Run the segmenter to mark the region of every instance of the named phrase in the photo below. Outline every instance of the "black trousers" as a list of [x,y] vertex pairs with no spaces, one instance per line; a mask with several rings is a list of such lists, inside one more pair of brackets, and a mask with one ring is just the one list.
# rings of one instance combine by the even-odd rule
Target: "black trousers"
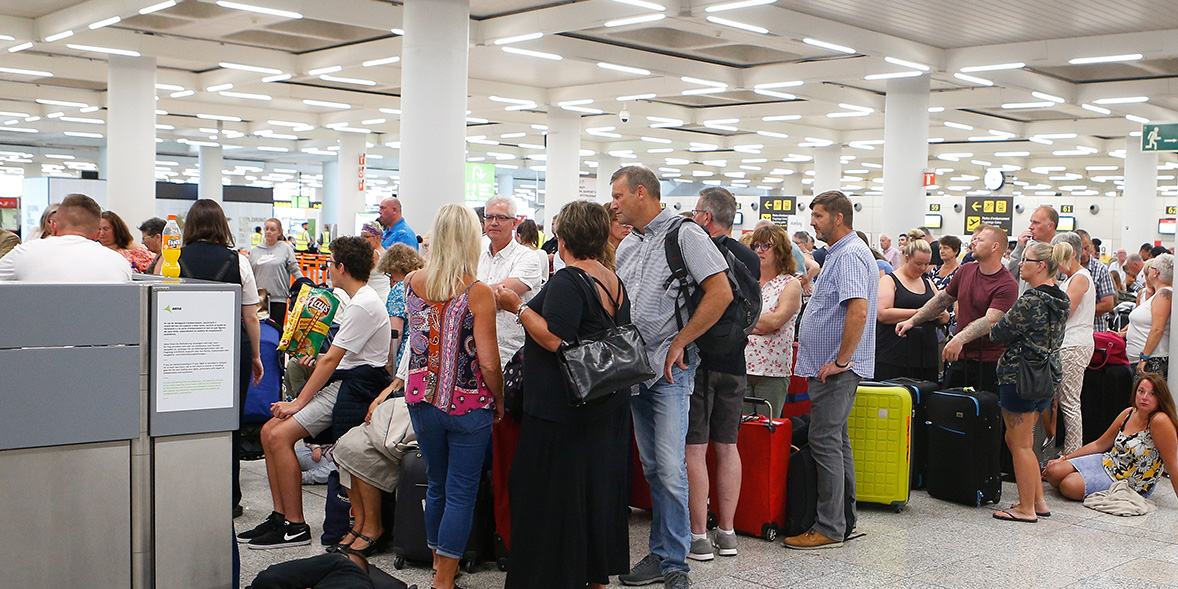
[[370,589],[375,587],[371,577],[347,557],[341,554],[333,553],[272,565],[260,573],[251,584],[252,589]]

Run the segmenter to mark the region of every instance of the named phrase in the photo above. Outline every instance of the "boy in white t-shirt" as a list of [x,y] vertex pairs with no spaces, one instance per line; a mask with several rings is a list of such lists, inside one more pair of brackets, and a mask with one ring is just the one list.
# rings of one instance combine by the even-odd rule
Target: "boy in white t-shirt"
[[[350,301],[343,310],[339,329],[328,351],[318,357],[312,374],[294,401],[273,403],[272,410],[274,417],[262,428],[262,440],[275,512],[258,526],[237,536],[239,542],[248,544],[250,549],[269,549],[310,544],[310,529],[303,519],[300,470],[294,448],[295,442],[309,435],[317,435],[330,428],[347,431],[354,423],[333,423],[340,421],[362,421],[369,404],[388,383],[388,373],[385,369],[391,340],[391,330],[385,304],[367,283],[373,264],[373,249],[366,240],[356,237],[341,237],[331,242],[331,257],[328,261],[331,284],[343,289]],[[358,419],[350,419],[349,414],[342,417],[338,406],[360,407]]]

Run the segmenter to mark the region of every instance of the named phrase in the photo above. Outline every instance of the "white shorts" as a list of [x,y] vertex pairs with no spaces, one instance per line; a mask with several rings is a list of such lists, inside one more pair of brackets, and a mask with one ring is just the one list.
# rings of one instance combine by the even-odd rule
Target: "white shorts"
[[292,417],[311,435],[316,436],[332,426],[332,415],[341,381],[335,381],[324,387],[310,400],[306,406]]

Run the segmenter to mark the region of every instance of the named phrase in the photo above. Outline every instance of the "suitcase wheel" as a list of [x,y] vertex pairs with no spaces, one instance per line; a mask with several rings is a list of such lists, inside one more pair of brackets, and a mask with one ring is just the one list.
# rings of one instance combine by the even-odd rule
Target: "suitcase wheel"
[[476,565],[474,560],[464,560],[460,564],[463,571],[469,574],[474,573]]
[[893,512],[899,514],[897,513],[901,513],[903,506],[903,505],[898,503],[894,505],[893,506]]
[[709,530],[715,530],[718,526],[717,516],[713,513],[709,511],[707,517],[706,528]]
[[393,565],[396,570],[400,570],[404,568],[405,564],[405,560],[404,556],[400,555],[395,555],[393,561]]
[[776,539],[779,529],[775,523],[767,523],[762,526],[761,535],[766,541],[772,542]]
[[502,557],[497,560],[497,566],[500,571],[507,571],[508,567],[508,560],[506,557]]

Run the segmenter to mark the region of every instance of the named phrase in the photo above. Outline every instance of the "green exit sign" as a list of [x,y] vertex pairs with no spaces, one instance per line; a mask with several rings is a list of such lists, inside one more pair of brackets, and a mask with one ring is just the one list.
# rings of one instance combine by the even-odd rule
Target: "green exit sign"
[[1156,125],[1143,125],[1142,132],[1142,151],[1178,151],[1178,124],[1160,124]]

